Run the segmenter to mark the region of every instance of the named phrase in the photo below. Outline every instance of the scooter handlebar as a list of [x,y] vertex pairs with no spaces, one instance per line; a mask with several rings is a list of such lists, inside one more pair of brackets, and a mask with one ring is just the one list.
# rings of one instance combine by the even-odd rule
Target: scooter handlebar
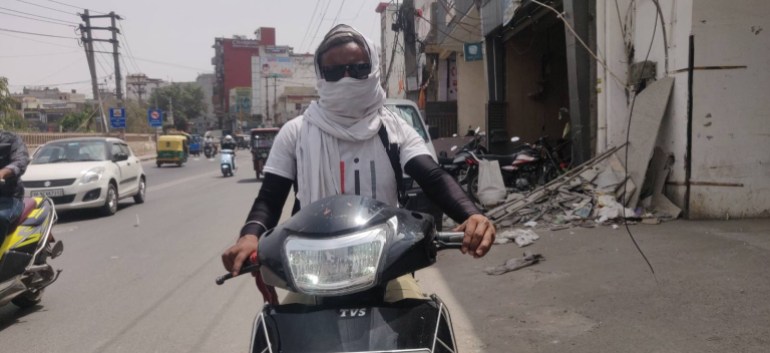
[[250,273],[259,270],[260,266],[257,257],[257,253],[254,251],[244,263],[239,273],[235,277],[232,273],[228,273],[224,275],[217,277],[215,281],[217,285],[221,285],[228,280],[246,273]]
[[455,249],[461,249],[464,236],[464,232],[438,232],[435,240],[436,244],[438,250]]

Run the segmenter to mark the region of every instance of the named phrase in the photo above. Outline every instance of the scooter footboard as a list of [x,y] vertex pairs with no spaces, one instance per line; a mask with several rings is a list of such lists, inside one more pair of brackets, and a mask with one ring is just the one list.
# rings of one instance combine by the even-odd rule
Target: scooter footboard
[[434,297],[430,300],[404,300],[391,304],[384,303],[374,307],[319,307],[296,304],[276,306],[266,305],[255,321],[250,352],[314,353],[355,352],[444,353],[455,353],[456,349],[450,318],[446,309],[438,298]]

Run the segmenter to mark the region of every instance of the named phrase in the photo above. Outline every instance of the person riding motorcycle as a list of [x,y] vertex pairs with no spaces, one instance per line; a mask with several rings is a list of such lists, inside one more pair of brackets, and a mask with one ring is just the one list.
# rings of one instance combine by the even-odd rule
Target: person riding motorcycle
[[236,156],[235,151],[236,153],[237,144],[233,137],[230,135],[226,135],[223,139],[221,145],[222,150],[231,150],[233,155],[232,164],[233,162],[233,169],[236,169]]
[[[277,225],[290,190],[296,185],[295,213],[303,206],[325,197],[340,194],[355,194],[376,199],[396,207],[399,203],[398,182],[402,169],[419,184],[435,204],[442,205],[444,212],[460,224],[455,230],[465,232],[461,251],[478,258],[484,256],[492,246],[496,232],[495,227],[467,196],[456,181],[436,164],[422,139],[411,126],[384,107],[385,93],[380,84],[380,64],[373,42],[348,25],[338,25],[327,34],[315,53],[315,66],[320,99],[313,102],[304,114],[287,122],[276,136],[264,170],[264,181],[236,243],[222,254],[223,266],[233,275],[238,275],[245,260],[258,249],[260,236]],[[412,276],[403,276],[388,283],[384,301],[391,302],[407,298],[424,298],[421,290]],[[283,303],[316,303],[314,298],[290,293]]]
[[21,177],[25,172],[30,161],[28,151],[25,144],[19,136],[9,131],[0,131],[0,245],[2,243],[14,224],[22,214],[24,207],[23,199],[24,195],[24,188],[21,182]]

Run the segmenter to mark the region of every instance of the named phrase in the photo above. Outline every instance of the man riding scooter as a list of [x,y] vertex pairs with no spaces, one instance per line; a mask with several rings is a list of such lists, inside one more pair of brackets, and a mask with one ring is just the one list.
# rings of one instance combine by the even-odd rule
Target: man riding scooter
[[23,201],[24,189],[19,177],[24,174],[29,163],[29,155],[25,145],[19,136],[11,132],[3,131],[0,134],[0,244],[1,244],[15,222],[21,216],[24,206]]
[[232,166],[234,170],[237,169],[236,165],[235,156],[235,152],[237,147],[237,143],[231,135],[226,135],[223,140],[221,144],[223,152],[225,150],[231,150],[232,152]]

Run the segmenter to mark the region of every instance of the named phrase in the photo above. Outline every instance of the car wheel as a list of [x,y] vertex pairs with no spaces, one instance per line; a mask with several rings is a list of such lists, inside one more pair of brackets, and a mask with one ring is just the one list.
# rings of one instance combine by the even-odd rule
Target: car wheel
[[134,199],[135,203],[140,204],[144,203],[145,201],[146,189],[146,182],[144,177],[143,176],[140,180],[137,193],[138,194],[134,195]]
[[105,216],[109,216],[113,215],[117,212],[118,206],[118,196],[116,188],[113,184],[109,184],[107,191],[106,196],[105,204],[101,207],[101,213]]

